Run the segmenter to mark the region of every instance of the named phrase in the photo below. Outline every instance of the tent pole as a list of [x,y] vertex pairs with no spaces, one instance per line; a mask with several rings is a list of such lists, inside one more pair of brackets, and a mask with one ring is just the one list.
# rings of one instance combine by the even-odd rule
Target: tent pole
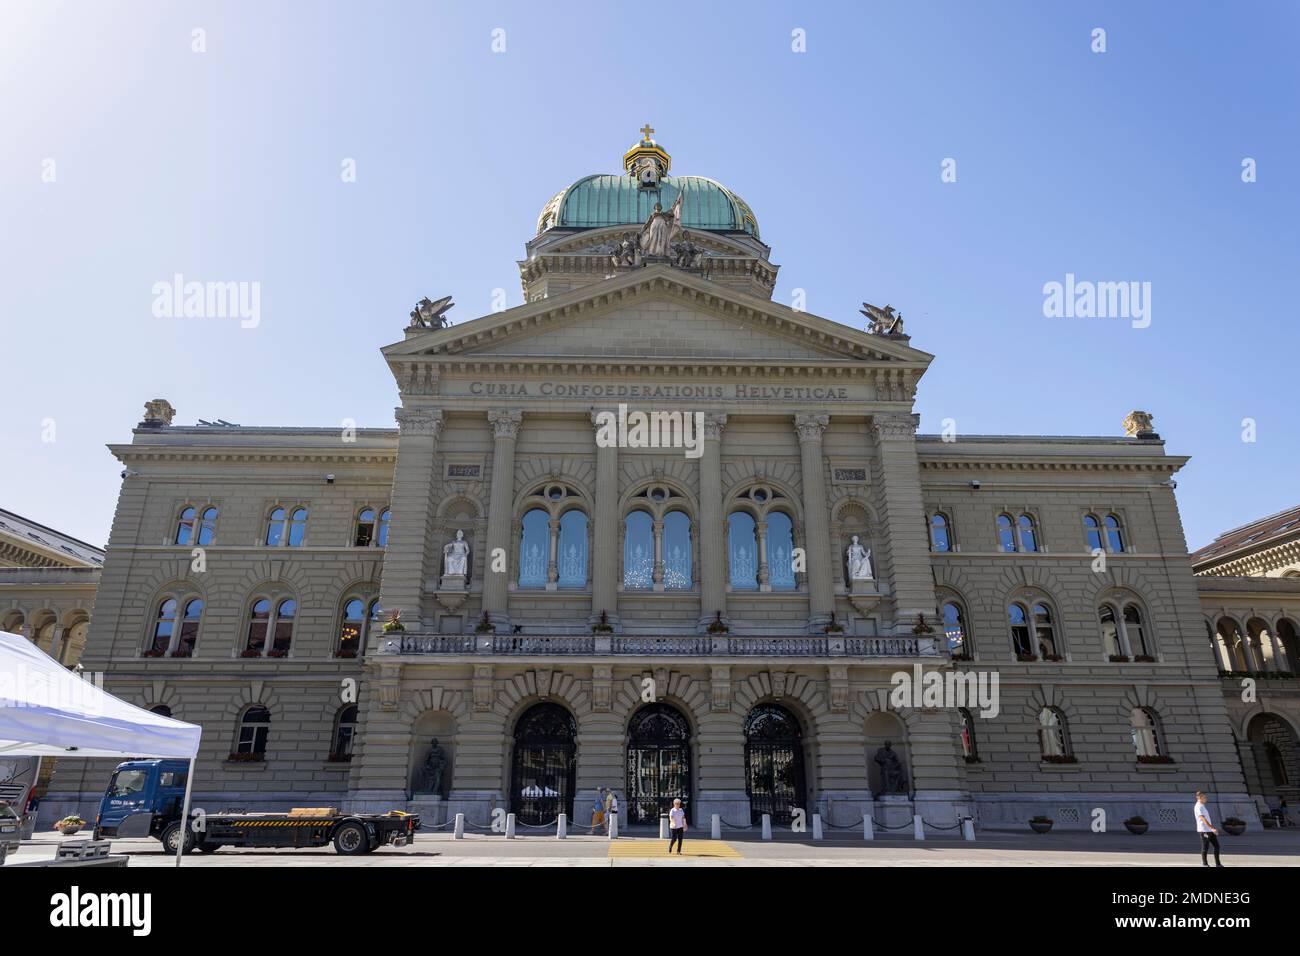
[[197,755],[190,757],[181,818],[181,824],[176,857],[176,867],[180,867],[184,851],[184,847],[189,831],[189,814],[193,782]]

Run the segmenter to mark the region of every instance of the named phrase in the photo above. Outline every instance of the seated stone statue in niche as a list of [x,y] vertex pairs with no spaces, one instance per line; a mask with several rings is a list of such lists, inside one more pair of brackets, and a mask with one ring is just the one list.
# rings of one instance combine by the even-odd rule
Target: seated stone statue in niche
[[851,539],[851,544],[846,553],[850,581],[873,581],[873,576],[870,557],[870,551],[862,546],[859,542],[859,537],[855,534]]
[[899,754],[893,750],[891,742],[886,741],[882,747],[877,750],[873,758],[880,770],[882,794],[905,794],[907,790],[907,778]]
[[468,565],[469,545],[464,539],[464,530],[457,529],[455,540],[444,546],[444,575],[464,577],[468,575]]
[[437,738],[433,738],[422,769],[421,780],[421,788],[419,792],[433,794],[441,794],[443,778],[447,762],[447,757],[445,752],[438,742]]

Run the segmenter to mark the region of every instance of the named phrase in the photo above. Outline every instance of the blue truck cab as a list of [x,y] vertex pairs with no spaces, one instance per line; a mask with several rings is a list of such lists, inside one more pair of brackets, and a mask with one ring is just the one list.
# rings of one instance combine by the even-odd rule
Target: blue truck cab
[[125,761],[114,770],[100,803],[94,827],[94,837],[136,837],[149,836],[161,839],[168,824],[180,821],[189,766],[186,760],[151,759]]

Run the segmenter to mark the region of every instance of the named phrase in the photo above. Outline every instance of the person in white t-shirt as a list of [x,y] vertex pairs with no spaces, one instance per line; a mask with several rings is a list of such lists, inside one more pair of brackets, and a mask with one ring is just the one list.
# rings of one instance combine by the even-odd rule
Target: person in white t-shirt
[[670,855],[673,851],[673,845],[676,844],[678,856],[682,854],[684,835],[687,828],[685,812],[680,798],[675,798],[672,807],[668,812],[669,820],[670,839],[668,851]]
[[1217,836],[1218,830],[1213,826],[1207,804],[1207,795],[1203,792],[1197,790],[1194,808],[1194,816],[1196,821],[1197,831],[1201,838],[1201,852],[1203,865],[1208,867],[1208,850],[1213,847],[1216,867],[1222,867],[1220,860],[1220,846]]

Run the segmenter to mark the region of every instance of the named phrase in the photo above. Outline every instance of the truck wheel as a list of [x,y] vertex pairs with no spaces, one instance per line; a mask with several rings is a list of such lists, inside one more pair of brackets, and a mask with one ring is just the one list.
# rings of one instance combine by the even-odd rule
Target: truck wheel
[[[173,855],[176,853],[179,836],[182,830],[181,821],[173,821],[164,828],[160,838],[166,853]],[[189,853],[193,851],[196,843],[194,833],[191,831],[186,833],[184,853]]]
[[370,848],[370,839],[365,827],[357,822],[345,822],[335,832],[333,841],[336,852],[343,855],[357,855],[369,852]]

